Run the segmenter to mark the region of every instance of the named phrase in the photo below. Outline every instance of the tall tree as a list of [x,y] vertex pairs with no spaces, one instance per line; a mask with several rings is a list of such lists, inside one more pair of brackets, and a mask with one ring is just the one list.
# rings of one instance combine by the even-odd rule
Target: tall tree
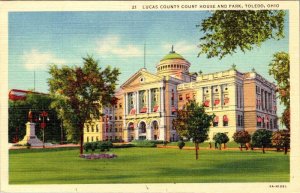
[[280,103],[284,105],[286,107],[282,115],[282,119],[281,120],[289,131],[290,129],[290,63],[289,54],[285,52],[278,52],[273,55],[273,59],[272,61],[269,65],[270,69],[269,70],[269,74],[272,75],[277,82],[277,90],[279,94]]
[[182,137],[191,138],[195,144],[196,159],[197,161],[198,157],[199,143],[203,143],[206,140],[208,140],[208,134],[214,115],[210,115],[205,112],[205,107],[202,105],[200,105],[193,100],[188,102],[186,106],[181,110],[178,110],[177,115],[177,116],[172,122],[178,134]]
[[65,65],[60,68],[56,65],[50,66],[49,72],[51,76],[48,81],[50,89],[50,93],[55,97],[56,101],[52,105],[63,119],[67,120],[71,126],[70,128],[73,133],[79,133],[80,149],[80,154],[83,154],[83,138],[84,124],[100,117],[101,115],[100,108],[109,104],[112,99],[116,85],[117,78],[120,73],[118,69],[114,68],[112,70],[110,66],[103,69],[99,66],[99,62],[95,60],[90,56],[83,58],[83,66],[74,66],[70,67]]
[[219,57],[220,59],[229,54],[233,54],[239,49],[244,52],[253,49],[254,46],[260,46],[262,42],[266,41],[268,39],[274,38],[279,39],[284,37],[284,20],[285,12],[281,10],[267,10],[251,11],[253,10],[231,11],[218,10],[213,12],[211,16],[203,20],[201,24],[197,26],[204,32],[204,36],[201,39],[199,47],[200,49],[199,55],[206,54],[208,58]]

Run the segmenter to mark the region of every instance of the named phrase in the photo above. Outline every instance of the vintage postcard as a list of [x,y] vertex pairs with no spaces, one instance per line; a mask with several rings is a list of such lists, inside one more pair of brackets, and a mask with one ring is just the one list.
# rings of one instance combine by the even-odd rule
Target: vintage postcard
[[300,192],[299,180],[300,168],[298,163],[300,158],[299,121],[299,1],[110,1],[63,1],[41,2],[37,1],[17,2],[0,2],[1,120],[1,141],[0,150],[1,192],[203,192],[207,193],[222,192]]

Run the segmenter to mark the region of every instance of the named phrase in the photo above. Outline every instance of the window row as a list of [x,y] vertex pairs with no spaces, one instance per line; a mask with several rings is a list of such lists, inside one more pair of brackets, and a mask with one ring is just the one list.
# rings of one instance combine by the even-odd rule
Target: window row
[[107,128],[106,127],[105,132],[122,132],[122,128],[118,129],[119,128],[115,128],[114,130],[111,128]]
[[[219,125],[219,116],[215,116],[213,122],[213,127],[218,127]],[[223,118],[223,126],[228,126],[229,119],[228,119],[227,115],[224,115]]]
[[93,125],[91,125],[91,129],[90,130],[90,125],[86,125],[86,131],[88,132],[92,131],[90,132],[96,132],[94,131],[99,132],[99,129],[97,124],[96,127]]
[[[185,95],[185,99],[188,100],[195,99],[196,97],[196,93],[188,93],[186,94]],[[181,101],[185,100],[184,99],[183,97],[184,95],[183,94],[179,94],[178,96],[178,100]]]
[[122,108],[122,103],[119,103],[119,105],[116,104],[114,107],[116,110],[119,106],[119,108]]
[[169,64],[171,65],[166,65],[158,67],[158,70],[173,69],[182,69],[187,70],[188,68],[188,67],[184,65],[174,64]]
[[257,127],[259,127],[269,129],[277,129],[277,120],[275,119],[270,119],[269,116],[264,117],[258,116],[257,117]]
[[[89,137],[88,135],[86,138],[86,142],[90,142],[99,141],[99,137],[97,135],[94,139],[94,136]],[[113,136],[108,137],[107,135],[105,139],[108,140],[112,141],[113,140],[117,140],[121,141],[122,139],[122,138],[120,135],[119,137],[117,136],[113,137]]]
[[[103,122],[111,121],[113,118],[113,116],[111,116],[105,115],[107,116],[103,116],[102,119]],[[123,117],[121,116],[116,116],[115,115],[114,120],[122,120]]]

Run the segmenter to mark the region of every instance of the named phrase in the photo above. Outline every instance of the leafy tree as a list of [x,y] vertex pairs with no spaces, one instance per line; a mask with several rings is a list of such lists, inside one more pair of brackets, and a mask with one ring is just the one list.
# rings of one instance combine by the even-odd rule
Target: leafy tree
[[270,145],[271,145],[271,143],[272,131],[264,129],[259,129],[257,130],[256,130],[252,136],[252,142],[254,146],[258,147],[262,147],[263,154],[264,152],[265,154],[265,150],[264,148]]
[[285,155],[286,153],[287,155],[287,151],[290,145],[290,134],[288,130],[280,130],[282,131],[277,131],[273,133],[272,138],[272,145],[276,146],[277,150],[278,152],[280,148],[284,148]]
[[281,10],[262,10],[256,11],[248,10],[236,11],[218,10],[213,12],[211,16],[203,20],[201,24],[196,26],[201,28],[205,35],[200,39],[201,41],[199,46],[200,50],[199,55],[206,54],[208,58],[219,57],[220,59],[229,54],[233,54],[239,49],[244,52],[253,49],[254,46],[260,46],[262,42],[272,38],[280,39],[284,37],[284,20],[285,12]]
[[242,152],[242,145],[250,142],[251,140],[251,135],[246,131],[238,131],[234,133],[233,138],[236,143],[240,144],[240,149]]
[[195,143],[196,159],[197,161],[198,157],[199,143],[203,143],[204,141],[208,139],[208,134],[214,115],[208,115],[205,111],[204,105],[200,105],[193,100],[192,100],[187,103],[187,105],[182,110],[178,110],[177,116],[172,122],[177,132],[181,137],[192,138],[193,142]]
[[278,52],[273,55],[273,59],[271,63],[269,65],[270,69],[269,70],[269,74],[272,75],[277,82],[277,90],[279,94],[279,98],[282,105],[283,104],[286,108],[282,115],[282,121],[288,130],[290,130],[290,63],[289,54],[284,52]]
[[72,133],[79,134],[80,146],[80,154],[83,154],[83,134],[84,124],[91,121],[94,118],[99,118],[101,115],[100,108],[104,106],[109,105],[112,100],[118,75],[120,74],[118,69],[109,67],[109,66],[103,69],[99,66],[99,62],[95,60],[90,56],[83,58],[83,66],[67,66],[65,65],[60,68],[56,65],[50,66],[49,73],[52,76],[47,80],[50,88],[50,93],[56,100],[52,104],[53,108],[55,108],[58,114],[71,125],[70,129]]
[[38,138],[42,139],[42,132],[41,125],[38,119],[39,115],[42,111],[46,111],[50,120],[49,122],[46,122],[46,127],[44,131],[45,133],[45,140],[47,141],[54,142],[52,141],[59,142],[61,139],[61,124],[60,126],[61,121],[58,119],[57,114],[54,110],[50,108],[50,105],[53,100],[49,95],[44,94],[40,94],[28,93],[25,100],[9,101],[9,142],[15,142],[18,140],[22,140],[26,133],[26,125],[25,125],[28,121],[28,114],[31,109],[33,116],[33,122],[36,123],[36,134]]
[[224,133],[217,133],[213,138],[214,141],[219,144],[219,148],[221,151],[221,144],[224,144],[224,149],[225,147],[225,145],[229,140],[228,136]]

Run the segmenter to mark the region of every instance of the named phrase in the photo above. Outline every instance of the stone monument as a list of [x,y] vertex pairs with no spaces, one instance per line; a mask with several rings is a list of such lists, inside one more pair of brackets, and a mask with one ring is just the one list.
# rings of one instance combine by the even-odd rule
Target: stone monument
[[26,124],[26,134],[23,139],[19,142],[17,143],[23,145],[28,143],[32,146],[43,146],[43,142],[39,139],[37,137],[35,134],[35,123],[32,122],[32,114],[31,109],[28,114],[28,122]]

